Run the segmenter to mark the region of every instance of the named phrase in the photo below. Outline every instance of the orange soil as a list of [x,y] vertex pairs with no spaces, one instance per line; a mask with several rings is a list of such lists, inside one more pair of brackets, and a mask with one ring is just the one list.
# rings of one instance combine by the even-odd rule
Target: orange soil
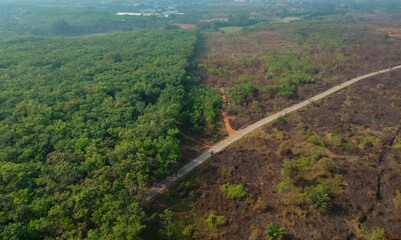
[[237,131],[233,129],[232,128],[229,122],[229,119],[226,107],[227,100],[226,102],[226,96],[223,88],[220,89],[220,90],[222,94],[222,113],[224,120],[225,126],[230,137],[231,136],[236,135]]
[[396,28],[382,28],[378,30],[384,34],[388,34],[391,37],[397,38],[401,38],[401,30]]

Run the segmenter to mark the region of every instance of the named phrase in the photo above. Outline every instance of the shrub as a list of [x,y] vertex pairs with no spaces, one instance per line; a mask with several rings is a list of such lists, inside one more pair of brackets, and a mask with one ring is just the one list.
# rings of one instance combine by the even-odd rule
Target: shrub
[[283,176],[291,179],[297,176],[299,172],[299,169],[295,161],[286,161],[283,166],[282,173],[281,171],[282,175]]
[[310,201],[311,199],[312,205],[314,205],[317,209],[317,210],[323,213],[329,212],[327,211],[330,210],[330,200],[331,202],[330,196],[331,190],[328,186],[321,184],[320,184],[315,187],[313,192],[309,196]]
[[323,158],[321,159],[317,162],[316,167],[320,170],[327,172],[330,172],[334,170],[335,169],[335,165],[333,161],[329,158]]
[[287,122],[287,121],[286,117],[287,119],[286,115],[280,115],[277,119],[277,121],[278,123],[283,122]]
[[361,226],[361,230],[363,234],[364,239],[369,240],[381,240],[385,239],[384,236],[384,232],[385,232],[383,228],[379,228],[379,227],[374,228],[369,231],[366,226],[362,225]]
[[193,225],[187,225],[183,230],[182,235],[188,239],[192,239],[196,237],[198,237],[199,233],[198,232],[194,227]]
[[261,213],[266,211],[267,207],[266,203],[263,201],[261,197],[259,197],[256,203],[253,208],[256,213]]
[[309,195],[309,199],[311,200],[313,206],[314,205],[315,205],[319,211],[324,212],[326,211],[328,207],[328,203],[330,200],[330,198],[327,193],[325,193],[318,191],[316,191]]
[[401,149],[401,139],[398,143],[393,146],[394,149]]
[[268,85],[263,87],[263,91],[264,91],[271,95],[277,95],[280,89],[280,86],[278,85]]
[[321,139],[320,136],[316,135],[312,135],[308,137],[306,141],[306,142],[319,146],[324,146],[324,144]]
[[284,230],[279,223],[275,223],[268,225],[267,230],[267,232],[266,230],[268,236],[267,239],[270,240],[277,240],[282,239],[282,238],[284,234]]
[[208,226],[212,228],[216,228],[217,226],[224,225],[226,222],[226,218],[223,216],[219,216],[214,214],[216,213],[212,212],[211,212],[207,219],[205,221]]
[[294,93],[294,89],[291,86],[284,84],[280,85],[279,88],[278,95],[284,97],[289,97],[293,96],[295,92]]
[[159,231],[160,231],[161,234],[167,238],[165,239],[172,239],[174,234],[174,231],[176,227],[174,223],[173,222],[173,217],[174,215],[172,211],[168,209],[167,209],[161,214],[159,214],[160,220],[162,226]]
[[297,165],[300,167],[309,167],[310,165],[310,159],[308,157],[302,156],[301,157],[297,159]]
[[280,155],[283,156],[287,154],[291,153],[292,150],[291,150],[294,144],[293,143],[291,140],[286,140],[288,141],[283,141],[280,145],[278,150]]
[[252,197],[252,195],[248,193],[246,189],[245,190],[242,184],[235,185],[225,184],[222,186],[222,190],[226,196],[226,197],[231,198],[237,198],[242,200],[246,199],[250,201]]
[[238,102],[246,100],[246,99],[255,95],[257,89],[253,86],[253,80],[249,78],[250,77],[245,75],[241,75],[238,80],[235,81],[235,86],[228,88],[227,94],[229,98],[233,99],[233,100]]

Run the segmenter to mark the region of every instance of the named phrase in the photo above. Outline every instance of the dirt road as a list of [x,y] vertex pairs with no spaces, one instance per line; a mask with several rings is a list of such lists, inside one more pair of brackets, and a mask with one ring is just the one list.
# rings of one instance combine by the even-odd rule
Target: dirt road
[[230,124],[228,116],[227,103],[226,96],[223,88],[220,89],[220,90],[222,94],[222,113],[226,129],[230,137],[236,134],[237,132],[236,130],[232,129],[232,128]]
[[316,101],[328,96],[329,95],[349,86],[357,82],[374,76],[401,68],[401,65],[382,70],[361,76],[348,81],[332,88],[322,93],[315,96],[308,100],[301,102],[283,110],[265,118],[237,132],[237,134],[233,135],[211,147],[208,151],[204,153],[200,156],[196,158],[180,169],[174,174],[170,176],[155,186],[150,189],[147,193],[146,200],[148,202],[152,201],[155,197],[164,192],[171,186],[176,182],[198,166],[210,158],[212,155],[221,151],[231,144],[237,141],[246,135],[258,128],[277,119],[279,116],[288,114],[309,105],[311,101]]

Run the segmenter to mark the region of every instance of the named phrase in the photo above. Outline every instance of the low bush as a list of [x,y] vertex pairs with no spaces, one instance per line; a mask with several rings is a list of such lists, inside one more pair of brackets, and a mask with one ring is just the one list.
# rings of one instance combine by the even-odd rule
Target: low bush
[[216,228],[217,226],[224,225],[226,222],[226,218],[223,216],[219,216],[214,214],[216,213],[212,212],[211,212],[207,219],[205,221],[208,226],[212,228]]
[[243,200],[248,199],[246,200],[251,201],[252,197],[252,195],[245,189],[244,188],[242,184],[235,185],[225,184],[222,186],[222,190],[226,197],[231,198],[237,198]]
[[299,172],[299,168],[296,163],[296,162],[292,160],[293,161],[286,161],[283,166],[282,173],[281,171],[282,176],[288,178],[292,179],[297,176]]
[[279,223],[275,223],[268,225],[266,233],[267,233],[267,240],[277,240],[282,239],[284,234],[284,230]]
[[320,137],[321,136],[316,135],[312,135],[308,137],[306,141],[307,142],[313,144],[317,146],[325,146]]
[[333,161],[329,158],[321,158],[316,164],[316,166],[319,170],[327,172],[331,172],[335,169],[335,165]]

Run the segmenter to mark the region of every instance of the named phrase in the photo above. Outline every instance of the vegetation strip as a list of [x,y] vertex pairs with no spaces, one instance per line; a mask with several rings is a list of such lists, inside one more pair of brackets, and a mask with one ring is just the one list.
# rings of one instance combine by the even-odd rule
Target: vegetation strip
[[361,80],[365,79],[394,70],[400,69],[401,65],[397,65],[399,66],[392,67],[367,74],[350,80],[340,85],[333,87],[330,89],[309,99],[294,105],[272,115],[262,119],[255,123],[241,130],[235,135],[228,138],[215,145],[206,152],[200,156],[196,158],[180,169],[174,174],[170,176],[152,188],[147,192],[146,201],[150,202],[155,199],[155,197],[164,192],[177,181],[183,177],[198,166],[207,160],[215,153],[217,153],[223,150],[230,145],[256,129],[266,124],[275,120],[280,117],[297,110],[308,105],[313,101],[317,101],[327,96],[351,85]]

